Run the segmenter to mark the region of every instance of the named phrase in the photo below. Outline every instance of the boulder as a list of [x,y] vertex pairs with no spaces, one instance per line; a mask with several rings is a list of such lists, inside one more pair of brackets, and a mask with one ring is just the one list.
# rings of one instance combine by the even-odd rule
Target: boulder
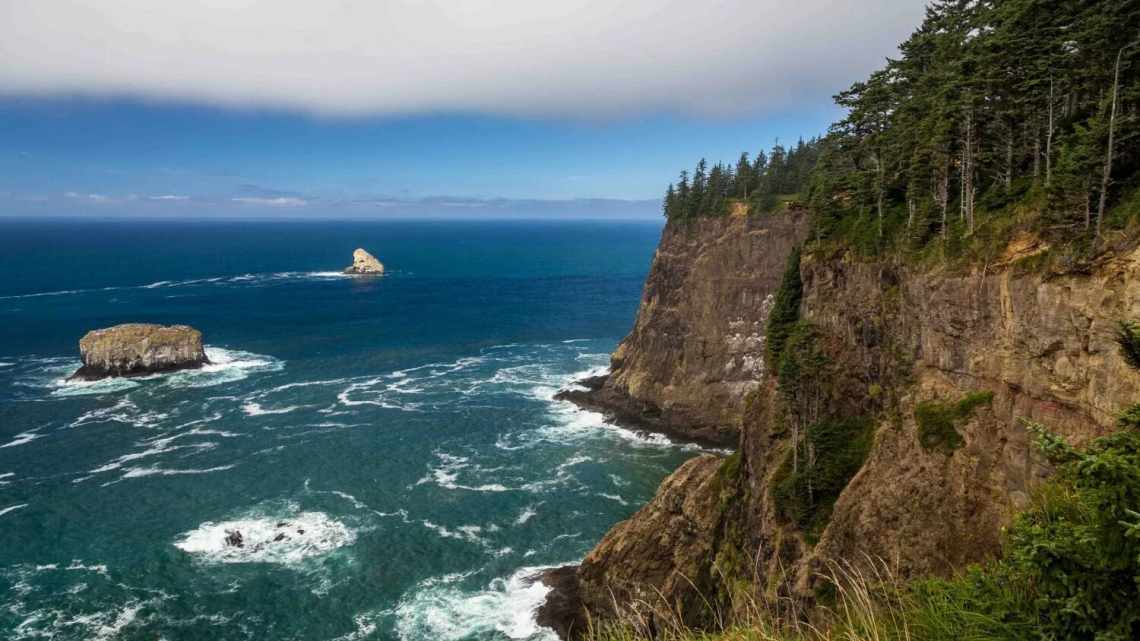
[[353,264],[345,269],[343,273],[352,274],[382,274],[384,271],[384,266],[381,262],[368,252],[362,248],[357,248],[353,253]]
[[83,366],[72,375],[70,379],[91,380],[121,376],[136,376],[187,369],[199,368],[209,362],[204,351],[201,331],[185,325],[165,326],[154,324],[131,323],[90,331],[79,342]]

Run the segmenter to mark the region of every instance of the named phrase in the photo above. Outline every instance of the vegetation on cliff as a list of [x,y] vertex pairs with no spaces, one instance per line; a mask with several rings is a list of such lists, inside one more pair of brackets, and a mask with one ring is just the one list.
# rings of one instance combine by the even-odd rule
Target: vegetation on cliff
[[941,403],[934,401],[917,402],[914,412],[920,441],[924,448],[951,453],[963,444],[963,439],[957,431],[957,426],[968,419],[979,406],[989,404],[993,398],[992,392],[976,392],[967,395],[955,403]]
[[[1069,258],[1079,258],[1140,217],[1140,93],[1140,5],[1130,0],[1055,3],[1045,0],[938,0],[929,4],[925,19],[883,68],[838,94],[835,101],[848,112],[822,139],[808,143],[796,162],[813,164],[807,172],[799,165],[794,175],[805,179],[780,183],[778,193],[800,193],[814,211],[816,239],[838,241],[862,253],[933,251],[938,255],[992,260],[1015,232],[1026,231],[1064,248]],[[679,198],[680,188],[671,188],[665,199],[665,214],[671,219],[722,214],[724,201],[742,198],[756,204],[756,191],[745,199],[739,186],[740,172],[716,165],[717,182],[700,173],[702,198],[693,205],[693,182],[681,175],[689,198]]]
[[[1140,521],[1140,432],[1133,418],[1140,412],[1140,404],[1122,411],[1118,432],[1094,440],[1088,447],[1078,450],[1040,424],[1025,423],[1036,440],[1037,449],[1057,470],[1051,479],[1036,490],[1028,508],[1016,516],[1004,535],[1004,549],[1000,559],[969,567],[955,577],[900,581],[886,563],[860,560],[824,569],[823,574],[833,587],[834,605],[819,608],[814,626],[782,611],[780,602],[770,603],[738,590],[731,594],[745,603],[733,603],[725,612],[738,613],[736,619],[719,612],[712,618],[723,623],[719,631],[695,631],[679,623],[647,629],[632,621],[600,623],[585,635],[592,641],[631,641],[653,637],[675,641],[887,641],[959,641],[1124,641],[1140,637]],[[1124,322],[1118,337],[1122,357],[1140,371],[1140,327]],[[990,400],[983,394],[973,394],[948,407],[952,419]]]

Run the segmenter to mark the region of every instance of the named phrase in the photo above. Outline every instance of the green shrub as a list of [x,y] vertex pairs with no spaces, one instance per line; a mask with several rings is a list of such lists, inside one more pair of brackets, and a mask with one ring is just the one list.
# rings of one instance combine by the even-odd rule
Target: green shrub
[[798,445],[798,454],[790,450],[773,478],[772,496],[781,515],[804,530],[810,540],[814,540],[826,526],[835,502],[850,480],[862,466],[870,450],[873,436],[872,422],[867,416],[820,422],[808,428],[802,443]]
[[785,344],[799,319],[799,308],[803,293],[803,286],[800,274],[801,251],[799,247],[794,247],[789,256],[780,287],[776,294],[773,307],[769,315],[766,330],[766,354],[768,366],[772,372],[778,369]]
[[932,401],[921,402],[915,405],[915,415],[920,443],[926,450],[937,450],[950,454],[964,444],[964,440],[958,432],[957,427],[970,418],[978,406],[991,404],[993,396],[992,392],[984,391],[969,393],[955,404],[945,404]]

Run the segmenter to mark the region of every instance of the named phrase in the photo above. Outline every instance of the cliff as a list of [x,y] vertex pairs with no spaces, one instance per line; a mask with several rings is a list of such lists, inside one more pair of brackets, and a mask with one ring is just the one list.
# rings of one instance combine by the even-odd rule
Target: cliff
[[[1021,421],[1036,419],[1078,446],[1113,429],[1116,413],[1140,397],[1140,378],[1120,358],[1114,338],[1119,320],[1140,318],[1140,250],[1133,247],[1108,252],[1078,272],[1048,273],[1026,268],[1044,247],[1030,238],[1020,238],[1000,261],[963,273],[886,261],[857,260],[845,251],[805,253],[800,269],[804,292],[796,338],[789,341],[798,365],[776,377],[760,366],[751,377],[727,380],[720,370],[702,371],[685,346],[725,345],[724,326],[741,317],[759,323],[768,310],[746,312],[744,300],[762,309],[755,282],[775,283],[784,267],[775,261],[725,263],[716,270],[741,276],[727,280],[662,279],[648,286],[636,327],[616,353],[614,372],[603,388],[645,399],[671,399],[713,426],[739,419],[739,452],[726,459],[705,456],[691,461],[665,480],[649,505],[611,530],[577,571],[581,604],[597,618],[636,615],[644,621],[678,614],[691,625],[704,625],[742,589],[761,602],[790,603],[803,614],[819,596],[820,574],[832,565],[884,558],[902,577],[945,573],[999,553],[1001,530],[1050,471]],[[707,220],[701,236],[723,247],[746,243],[755,255],[784,253],[797,234],[766,234],[777,245],[766,253],[765,240],[747,238],[759,223]],[[696,242],[678,243],[679,229],[667,229],[662,241],[671,273],[693,274],[709,253]],[[701,401],[693,394],[700,388],[722,391]],[[750,390],[744,403],[729,389]],[[724,355],[703,364],[723,367]],[[755,332],[747,334],[754,345],[764,342]],[[744,277],[749,269],[766,273]],[[676,385],[687,378],[701,383]]]
[[79,345],[83,366],[72,375],[72,379],[93,380],[115,376],[133,376],[200,367],[208,362],[204,349],[201,332],[191,327],[182,325],[164,326],[154,324],[130,323],[91,331],[81,338]]
[[564,392],[561,397],[612,416],[623,422],[685,439],[724,445],[736,444],[744,396],[758,385],[764,370],[763,329],[789,252],[806,237],[807,215],[798,212],[783,216],[746,216],[741,210],[731,216],[669,223],[664,230],[647,278],[635,326],[612,355],[610,375],[594,382],[590,391]]

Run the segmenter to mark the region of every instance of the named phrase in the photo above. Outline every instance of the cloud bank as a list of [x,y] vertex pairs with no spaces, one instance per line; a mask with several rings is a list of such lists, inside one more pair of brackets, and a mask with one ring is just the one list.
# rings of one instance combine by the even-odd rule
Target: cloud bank
[[75,94],[199,102],[214,105],[295,110],[331,116],[384,115],[454,112],[531,117],[610,118],[651,112],[739,116],[789,109],[803,101],[820,101],[880,64],[922,16],[923,3],[916,0],[797,0],[618,0],[386,0],[0,0],[0,93],[16,95]]

